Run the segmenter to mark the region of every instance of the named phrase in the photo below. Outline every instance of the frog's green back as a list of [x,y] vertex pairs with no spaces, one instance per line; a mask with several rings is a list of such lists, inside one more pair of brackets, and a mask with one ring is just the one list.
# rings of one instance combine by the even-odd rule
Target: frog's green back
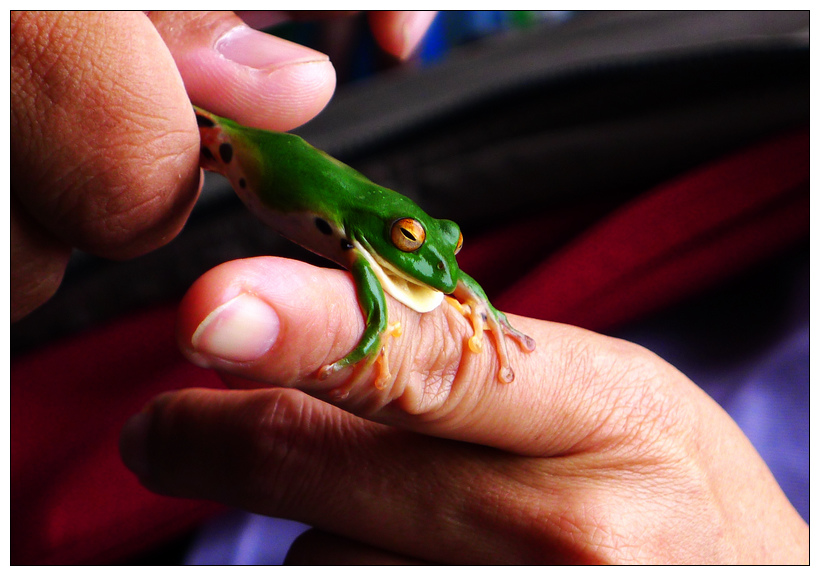
[[292,134],[272,132],[242,127],[226,120],[226,130],[234,143],[238,159],[248,174],[254,175],[250,185],[263,203],[273,209],[281,211],[308,211],[324,213],[341,213],[353,206],[359,207],[374,203],[381,204],[387,196],[395,193],[376,185],[359,172],[315,148],[300,137]]

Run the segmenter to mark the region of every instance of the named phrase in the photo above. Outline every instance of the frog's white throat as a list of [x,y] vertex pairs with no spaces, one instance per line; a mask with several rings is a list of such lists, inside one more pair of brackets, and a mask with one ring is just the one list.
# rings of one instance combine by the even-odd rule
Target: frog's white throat
[[397,300],[416,311],[422,313],[432,311],[440,305],[444,297],[442,292],[418,282],[395,268],[376,254],[372,254],[368,246],[364,245],[354,238],[352,244],[370,264],[384,290]]

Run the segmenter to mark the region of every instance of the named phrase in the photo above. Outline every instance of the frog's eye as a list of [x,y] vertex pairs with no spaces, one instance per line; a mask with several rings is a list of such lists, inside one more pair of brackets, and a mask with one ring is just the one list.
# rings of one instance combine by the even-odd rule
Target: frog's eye
[[459,232],[459,235],[454,253],[455,254],[457,255],[460,251],[462,247],[463,243],[463,236],[461,232]]
[[420,222],[411,218],[403,218],[394,222],[391,229],[391,239],[395,247],[404,252],[412,252],[418,250],[423,244],[426,237],[426,233]]

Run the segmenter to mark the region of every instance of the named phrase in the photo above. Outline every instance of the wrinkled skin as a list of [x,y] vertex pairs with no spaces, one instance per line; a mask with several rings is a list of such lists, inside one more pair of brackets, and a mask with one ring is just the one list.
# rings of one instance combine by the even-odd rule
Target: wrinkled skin
[[[808,560],[808,530],[752,446],[724,411],[679,371],[640,346],[569,326],[511,316],[511,320],[539,342],[534,353],[512,352],[518,379],[511,385],[500,384],[495,378],[497,358],[468,351],[469,323],[450,305],[420,315],[388,298],[389,312],[406,330],[386,346],[394,376],[383,391],[373,387],[374,370],[318,381],[314,370],[354,346],[363,327],[349,275],[279,258],[256,258],[222,264],[199,279],[181,302],[178,339],[182,351],[195,363],[217,369],[234,391],[189,390],[161,395],[125,427],[121,446],[125,462],[149,489],[176,496],[212,499],[263,514],[300,520],[318,528],[298,541],[289,558],[294,563],[420,562],[451,563],[802,563]],[[332,389],[350,383],[351,394],[343,401],[333,400]]]
[[[322,401],[329,389],[346,384],[347,372],[318,383],[312,376],[318,367],[352,349],[364,328],[349,275],[272,257],[229,262],[209,272],[193,285],[180,307],[178,339],[182,351],[195,363],[216,368],[236,391],[188,390],[161,395],[125,426],[120,444],[124,461],[149,489],[178,496],[213,499],[261,513],[298,519],[318,528],[298,540],[288,559],[295,563],[468,563],[606,562],[783,563],[808,562],[808,528],[786,499],[759,456],[729,417],[680,372],[641,347],[567,326],[523,318],[510,319],[539,342],[536,353],[513,355],[518,377],[512,386],[496,382],[495,356],[467,352],[468,323],[450,306],[420,316],[388,298],[389,314],[401,322],[405,333],[386,347],[394,375],[382,391],[372,387],[373,371],[356,373],[349,397],[335,405]],[[253,35],[232,14],[13,13],[11,18],[12,152],[12,319],[20,318],[49,298],[58,285],[72,246],[112,258],[129,258],[165,244],[181,229],[199,189],[198,138],[190,101],[249,125],[284,130],[305,122],[326,104],[335,84],[331,65],[318,53]],[[393,55],[406,56],[430,20],[385,13],[370,18],[378,39]]]
[[[11,318],[15,322],[50,298],[59,286],[72,247],[110,258],[127,260],[168,243],[183,226],[201,186],[198,165],[199,138],[191,101],[259,129],[289,130],[310,120],[327,104],[335,87],[335,72],[326,55],[251,29],[232,13],[196,12],[71,12],[11,12],[11,178]],[[386,50],[400,58],[409,55],[431,21],[431,14],[382,12],[370,15],[371,26]]]

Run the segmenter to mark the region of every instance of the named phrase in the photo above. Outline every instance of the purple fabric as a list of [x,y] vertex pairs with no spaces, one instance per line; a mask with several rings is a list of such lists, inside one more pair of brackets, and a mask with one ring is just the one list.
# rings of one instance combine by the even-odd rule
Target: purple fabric
[[809,329],[808,324],[774,345],[769,354],[760,360],[732,393],[724,401],[723,406],[741,428],[766,462],[791,502],[805,520],[809,522],[809,426],[810,418],[809,397]]
[[233,510],[213,520],[204,526],[199,532],[187,555],[185,563],[189,565],[281,565],[292,543],[309,526],[293,521],[267,517]]
[[715,299],[699,304],[702,316],[692,319],[694,307],[687,307],[675,315],[662,317],[619,332],[618,336],[645,346],[676,366],[721,405],[743,431],[767,464],[788,498],[805,520],[809,523],[810,477],[809,454],[810,416],[810,379],[809,265],[807,252],[773,264],[742,280]]

